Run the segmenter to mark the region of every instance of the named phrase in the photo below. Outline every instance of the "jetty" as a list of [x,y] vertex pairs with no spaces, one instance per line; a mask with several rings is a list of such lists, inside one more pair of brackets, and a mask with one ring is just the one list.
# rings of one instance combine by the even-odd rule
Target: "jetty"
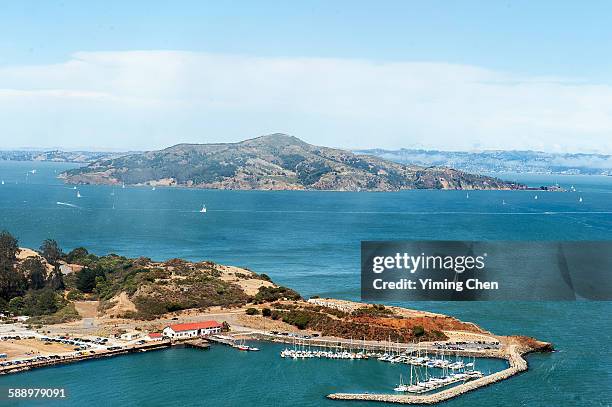
[[472,381],[467,382],[445,390],[429,394],[412,395],[404,394],[380,394],[358,393],[334,393],[327,396],[328,399],[339,400],[350,400],[373,401],[401,404],[434,404],[448,400],[473,390],[499,382],[519,373],[527,370],[528,366],[526,361],[518,350],[513,345],[506,354],[509,363],[509,367],[503,370]]
[[210,349],[210,344],[208,340],[199,338],[201,339],[195,339],[182,342],[182,345],[185,347],[206,350]]

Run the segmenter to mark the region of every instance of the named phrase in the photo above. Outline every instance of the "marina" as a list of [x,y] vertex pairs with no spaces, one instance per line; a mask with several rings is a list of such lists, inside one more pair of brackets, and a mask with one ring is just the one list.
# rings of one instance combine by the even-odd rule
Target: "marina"
[[350,360],[361,360],[374,359],[380,362],[386,362],[392,364],[405,364],[410,366],[409,373],[409,381],[404,384],[402,375],[400,375],[400,383],[393,389],[395,392],[421,394],[431,392],[458,383],[463,383],[484,377],[483,373],[475,369],[476,357],[466,362],[457,354],[454,360],[442,350],[439,354],[430,355],[427,351],[421,351],[418,344],[415,349],[406,348],[402,352],[397,345],[396,351],[392,350],[393,344],[385,345],[384,350],[377,350],[366,349],[364,340],[361,347],[356,349],[352,341],[345,348],[343,343],[337,343],[335,347],[325,346],[320,349],[318,344],[316,349],[311,349],[311,345],[306,345],[302,342],[294,345],[292,349],[286,348],[280,352],[280,357],[293,360],[314,358],[321,359]]

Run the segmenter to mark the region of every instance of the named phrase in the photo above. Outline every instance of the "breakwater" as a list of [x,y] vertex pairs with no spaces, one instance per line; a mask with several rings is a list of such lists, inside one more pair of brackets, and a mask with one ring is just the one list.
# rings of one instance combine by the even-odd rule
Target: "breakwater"
[[503,370],[463,384],[444,390],[430,394],[420,395],[375,394],[361,393],[335,393],[327,396],[328,399],[337,400],[351,400],[374,401],[402,404],[435,404],[456,397],[473,390],[499,382],[519,373],[527,370],[528,366],[526,361],[516,347],[511,346],[505,354],[510,366]]

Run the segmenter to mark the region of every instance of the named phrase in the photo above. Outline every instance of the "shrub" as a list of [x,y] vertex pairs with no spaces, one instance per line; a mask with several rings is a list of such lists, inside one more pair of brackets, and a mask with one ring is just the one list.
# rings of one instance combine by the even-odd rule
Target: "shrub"
[[422,336],[425,334],[425,331],[423,327],[419,325],[417,325],[412,328],[413,335],[417,337]]
[[273,302],[285,298],[289,300],[298,300],[302,297],[295,291],[291,289],[284,287],[260,287],[257,294],[255,295],[254,300],[258,302]]
[[67,293],[66,297],[68,300],[73,301],[81,300],[84,298],[83,293],[77,290],[71,290]]
[[262,310],[262,314],[264,317],[268,317],[272,315],[272,312],[270,308],[263,308]]
[[246,314],[249,315],[257,315],[259,314],[259,310],[251,307],[246,310]]
[[68,322],[80,319],[80,316],[72,303],[67,303],[64,307],[60,309],[56,312],[51,315],[45,315],[31,318],[30,322],[34,324],[43,324],[45,325],[63,323]]

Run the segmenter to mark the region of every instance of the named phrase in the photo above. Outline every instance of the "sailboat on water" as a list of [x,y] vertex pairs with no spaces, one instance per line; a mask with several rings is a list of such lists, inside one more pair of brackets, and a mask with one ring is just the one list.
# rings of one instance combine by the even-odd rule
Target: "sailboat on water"
[[202,213],[206,213],[207,211],[207,209],[205,205],[204,204],[199,212]]
[[77,198],[81,198],[82,196],[78,190],[77,193]]
[[538,199],[538,195],[535,195],[534,198],[536,201]]
[[583,202],[583,198],[581,196],[579,199],[579,202]]
[[[408,388],[408,386],[407,385],[403,383],[402,375],[400,373],[400,382],[398,386],[393,389],[394,391],[399,392],[406,392]],[[412,364],[411,367],[412,369]]]
[[259,351],[259,348],[250,346],[246,344],[244,339],[243,338],[240,342],[233,345],[236,349],[243,351]]

